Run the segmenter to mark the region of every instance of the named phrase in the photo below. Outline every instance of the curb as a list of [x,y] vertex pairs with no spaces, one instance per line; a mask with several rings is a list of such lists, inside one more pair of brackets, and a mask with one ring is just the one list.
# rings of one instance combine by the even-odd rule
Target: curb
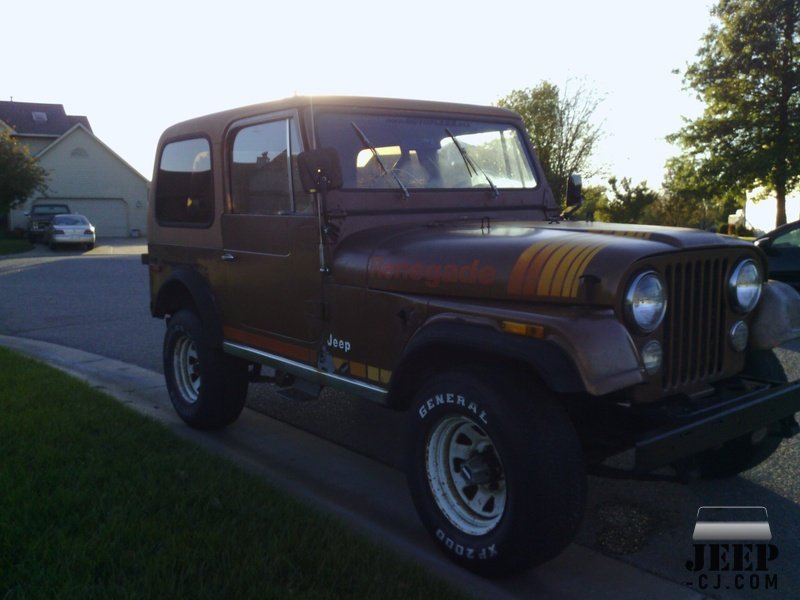
[[172,409],[162,375],[140,367],[79,350],[31,339],[0,335],[0,345],[44,362],[81,380],[136,410],[162,423],[176,434],[228,459],[287,493],[323,511],[334,514],[381,545],[388,546],[467,594],[477,598],[507,599],[532,597],[637,599],[645,595],[654,600],[705,597],[679,584],[651,574],[582,546],[573,543],[556,559],[512,579],[492,581],[478,577],[454,565],[438,551],[418,520],[402,472],[247,408],[237,422],[221,432],[198,432],[187,427]]

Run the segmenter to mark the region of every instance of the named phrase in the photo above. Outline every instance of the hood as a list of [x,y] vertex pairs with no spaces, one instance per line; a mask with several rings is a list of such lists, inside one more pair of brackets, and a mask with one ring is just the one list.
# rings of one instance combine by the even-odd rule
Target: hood
[[629,277],[632,270],[642,268],[647,258],[681,250],[728,247],[733,249],[752,246],[733,238],[698,230],[600,223],[575,224],[570,222],[550,224],[490,221],[479,221],[409,226],[389,226],[361,231],[343,240],[336,249],[333,273],[337,283],[391,292],[501,300],[536,300],[572,303],[583,301],[582,283],[590,279],[595,284],[591,299],[592,304],[613,304],[621,279]]

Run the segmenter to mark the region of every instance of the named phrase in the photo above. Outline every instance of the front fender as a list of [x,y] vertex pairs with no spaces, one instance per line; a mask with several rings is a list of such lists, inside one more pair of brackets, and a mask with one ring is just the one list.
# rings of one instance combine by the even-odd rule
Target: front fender
[[756,309],[751,326],[750,348],[754,350],[770,350],[788,341],[800,337],[800,294],[791,286],[782,282],[771,280],[763,285],[761,298]]
[[621,390],[642,383],[644,379],[644,373],[637,348],[627,328],[617,320],[613,311],[609,309],[567,319],[560,319],[545,327],[548,332],[547,339],[562,349],[564,353],[572,357],[583,381],[586,391],[593,395],[598,396]]
[[[528,338],[507,333],[488,323],[440,319],[422,328],[412,339],[408,345],[404,354],[406,358],[422,354],[428,349],[450,348],[462,355],[470,355],[491,356],[498,359],[524,363],[531,367],[549,388],[557,392],[571,393],[584,391],[574,363],[563,351],[548,341]],[[404,367],[410,361],[404,361]]]
[[[556,393],[576,393],[585,392],[597,396],[642,383],[643,373],[635,345],[627,330],[616,318],[612,310],[598,310],[588,314],[583,311],[572,314],[527,316],[527,320],[543,326],[544,334],[540,339],[501,331],[498,319],[469,319],[459,315],[438,315],[416,333],[409,343],[397,373],[401,382],[409,370],[425,365],[414,363],[413,356],[425,356],[425,349],[449,348],[468,354],[504,359],[529,366],[548,387]],[[433,352],[426,359],[439,360],[442,351]]]

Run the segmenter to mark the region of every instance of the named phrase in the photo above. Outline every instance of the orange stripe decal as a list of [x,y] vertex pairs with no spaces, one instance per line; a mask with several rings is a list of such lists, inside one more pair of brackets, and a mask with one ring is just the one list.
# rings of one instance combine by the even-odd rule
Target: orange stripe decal
[[531,245],[520,255],[512,269],[508,285],[508,294],[526,297],[551,297],[576,298],[580,279],[593,259],[607,244],[593,236],[586,237],[559,242],[538,242]]
[[547,244],[539,251],[531,262],[528,269],[522,292],[523,296],[531,296],[536,295],[538,284],[542,271],[553,254],[558,249],[559,245],[555,245]]
[[539,277],[537,282],[536,293],[537,296],[549,296],[552,281],[565,254],[567,254],[572,248],[568,245],[564,244],[555,247],[547,258],[545,263],[542,265]]
[[224,326],[223,333],[225,338],[242,343],[310,364],[316,364],[316,353],[314,350],[295,344],[260,334],[253,333],[228,326]]
[[[602,248],[601,246],[592,249],[573,273],[573,282],[568,294],[569,296],[573,298],[577,297],[580,280],[592,259],[597,255]],[[567,292],[565,288],[565,296]]]
[[579,264],[582,257],[587,251],[585,248],[573,248],[563,262],[561,267],[555,277],[551,287],[551,295],[564,297],[568,295],[565,291],[565,282],[570,276],[570,275]]
[[538,251],[546,245],[542,243],[536,243],[527,248],[519,257],[512,270],[509,281],[509,293],[517,295],[522,295],[525,278],[531,262]]

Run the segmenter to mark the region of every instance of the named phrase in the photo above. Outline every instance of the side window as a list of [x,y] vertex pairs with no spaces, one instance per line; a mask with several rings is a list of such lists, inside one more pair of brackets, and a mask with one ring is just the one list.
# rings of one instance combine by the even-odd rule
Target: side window
[[794,229],[774,239],[772,246],[774,247],[787,248],[796,248],[800,247],[800,229]]
[[298,213],[308,214],[314,212],[313,198],[312,194],[306,193],[303,188],[299,173],[297,161],[297,156],[302,152],[302,147],[296,125],[292,122],[290,123],[292,184],[293,188],[295,205],[295,211]]
[[232,149],[231,181],[232,209],[234,213],[266,215],[285,214],[296,212],[307,212],[311,210],[311,202],[300,186],[296,160],[301,148],[298,136],[291,120],[279,120],[246,127],[236,132]]
[[156,217],[159,223],[193,226],[210,224],[213,219],[214,209],[214,199],[211,166],[211,156],[209,142],[203,138],[175,141],[164,146],[159,164],[156,194]]

